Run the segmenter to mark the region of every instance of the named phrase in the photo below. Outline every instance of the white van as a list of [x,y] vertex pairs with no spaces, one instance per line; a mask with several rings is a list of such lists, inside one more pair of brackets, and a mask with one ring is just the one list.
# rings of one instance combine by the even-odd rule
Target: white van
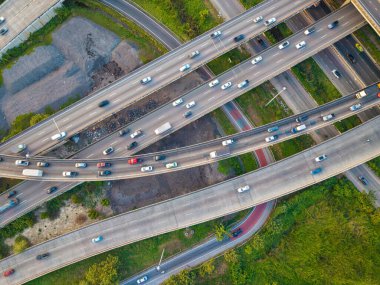
[[56,134],[51,137],[51,140],[58,140],[62,139],[66,136],[66,132],[63,132]]

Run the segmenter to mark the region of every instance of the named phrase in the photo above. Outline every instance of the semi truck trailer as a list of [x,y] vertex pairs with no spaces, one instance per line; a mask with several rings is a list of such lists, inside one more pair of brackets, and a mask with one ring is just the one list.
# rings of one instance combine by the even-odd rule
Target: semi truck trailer
[[158,135],[159,135],[171,129],[172,127],[170,123],[168,122],[166,122],[166,123],[162,125],[155,130],[155,134]]
[[43,172],[42,170],[32,169],[24,169],[22,173],[24,176],[41,177],[43,176]]

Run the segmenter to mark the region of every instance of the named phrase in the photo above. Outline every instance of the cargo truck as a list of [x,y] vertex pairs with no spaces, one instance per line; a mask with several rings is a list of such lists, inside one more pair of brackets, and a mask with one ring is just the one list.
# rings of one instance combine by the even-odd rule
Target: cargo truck
[[26,145],[24,144],[20,144],[15,146],[14,145],[11,149],[11,151],[14,155],[15,154],[19,153],[25,150],[26,149]]
[[356,92],[356,97],[359,99],[365,97],[367,95],[365,91],[363,91],[365,90],[361,91],[357,93]]
[[19,200],[16,198],[12,198],[14,199],[10,199],[5,205],[1,206],[0,207],[0,213],[2,213],[11,208],[15,206],[19,203]]
[[43,176],[43,170],[31,169],[24,169],[22,173],[24,176],[41,177]]
[[210,158],[216,158],[228,155],[230,154],[230,150],[228,149],[223,149],[221,150],[210,152]]
[[158,135],[159,135],[171,129],[172,127],[170,123],[168,122],[166,122],[166,123],[162,125],[155,130],[155,134]]
[[296,127],[291,130],[292,133],[296,133],[302,131],[306,129],[306,125],[305,124],[301,124],[303,125],[300,125]]

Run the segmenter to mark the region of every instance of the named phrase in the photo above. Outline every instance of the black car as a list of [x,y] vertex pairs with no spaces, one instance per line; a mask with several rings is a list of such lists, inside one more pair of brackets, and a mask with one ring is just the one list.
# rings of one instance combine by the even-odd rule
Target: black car
[[232,236],[235,237],[237,237],[244,231],[240,228],[237,229],[232,232]]
[[187,118],[192,115],[192,112],[190,111],[188,111],[184,113],[183,116],[185,118]]
[[58,188],[55,186],[52,187],[47,190],[47,194],[50,194],[56,191],[57,191]]
[[101,176],[106,176],[111,175],[111,171],[109,170],[105,170],[101,171],[98,171],[98,175]]
[[10,191],[8,194],[7,198],[9,199],[16,195],[17,193],[17,191]]
[[123,129],[119,131],[119,136],[123,136],[129,133],[130,131],[130,129],[126,128],[128,129]]
[[337,20],[333,22],[328,25],[328,28],[331,29],[335,28],[337,25],[338,27],[339,21]]
[[264,40],[259,37],[256,38],[256,39],[259,44],[264,45],[265,45],[264,41],[262,41]]
[[48,253],[42,253],[44,254],[37,255],[36,259],[39,260],[45,259],[49,257],[51,255]]
[[368,185],[369,183],[367,179],[363,176],[358,176],[358,178],[362,183],[364,185]]
[[346,55],[351,62],[352,63],[354,63],[352,64],[356,63],[356,61],[355,57],[351,54],[347,53]]
[[8,32],[8,28],[6,27],[4,27],[0,29],[0,35],[4,35]]
[[163,160],[167,157],[163,155],[156,155],[158,156],[154,156],[154,160],[157,161]]
[[138,143],[135,141],[131,143],[130,143],[127,148],[129,150],[131,150],[137,147]]
[[246,37],[242,34],[239,35],[235,37],[234,36],[234,41],[237,42],[238,42],[244,39]]
[[308,116],[304,115],[306,116],[300,116],[296,118],[296,122],[300,123],[301,122],[306,121],[308,118]]
[[98,106],[101,107],[107,106],[109,103],[109,101],[108,100],[104,100],[100,102],[99,102]]

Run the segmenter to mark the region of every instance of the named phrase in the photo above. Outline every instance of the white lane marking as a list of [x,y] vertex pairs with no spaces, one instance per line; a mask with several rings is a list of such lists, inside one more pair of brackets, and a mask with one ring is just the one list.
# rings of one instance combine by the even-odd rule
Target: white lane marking
[[163,115],[164,116],[161,116],[157,119],[159,120],[165,116]]
[[121,100],[121,98],[117,98],[119,99],[115,99],[113,102],[115,103]]
[[203,47],[209,44],[208,43],[208,42],[205,43],[200,46]]
[[327,35],[328,34],[326,34],[322,36],[321,39],[325,38]]
[[90,155],[85,158],[89,158],[93,156],[95,154],[90,154]]
[[92,108],[93,106],[91,104],[85,108],[87,110]]
[[349,24],[351,22],[349,21],[345,22],[342,26],[345,26]]
[[254,76],[260,73],[260,70],[258,73],[257,71],[254,75]]
[[45,133],[47,131],[45,130],[37,134],[40,135],[41,135]]
[[216,97],[214,96],[210,98],[207,100],[210,101]]
[[71,128],[73,124],[71,124],[67,126],[66,129],[67,129]]
[[273,53],[272,57],[276,56],[280,53],[278,52],[274,54]]
[[116,152],[121,150],[123,148],[118,148],[115,150]]
[[339,18],[337,19],[340,20],[344,18],[346,16],[343,16]]
[[275,62],[278,63],[284,60],[285,59],[281,59],[277,61]]
[[[110,94],[109,97],[113,97],[113,96],[117,95],[117,92],[114,92]],[[139,82],[139,81],[138,80],[138,82]]]
[[323,28],[319,28],[321,29],[316,30],[316,32],[319,32],[323,30]]
[[88,115],[91,117],[98,112],[96,111],[93,112]]
[[22,192],[20,193],[15,197],[18,197],[22,195],[24,193]]
[[44,138],[46,139],[42,140],[42,142],[44,142],[50,138]]

